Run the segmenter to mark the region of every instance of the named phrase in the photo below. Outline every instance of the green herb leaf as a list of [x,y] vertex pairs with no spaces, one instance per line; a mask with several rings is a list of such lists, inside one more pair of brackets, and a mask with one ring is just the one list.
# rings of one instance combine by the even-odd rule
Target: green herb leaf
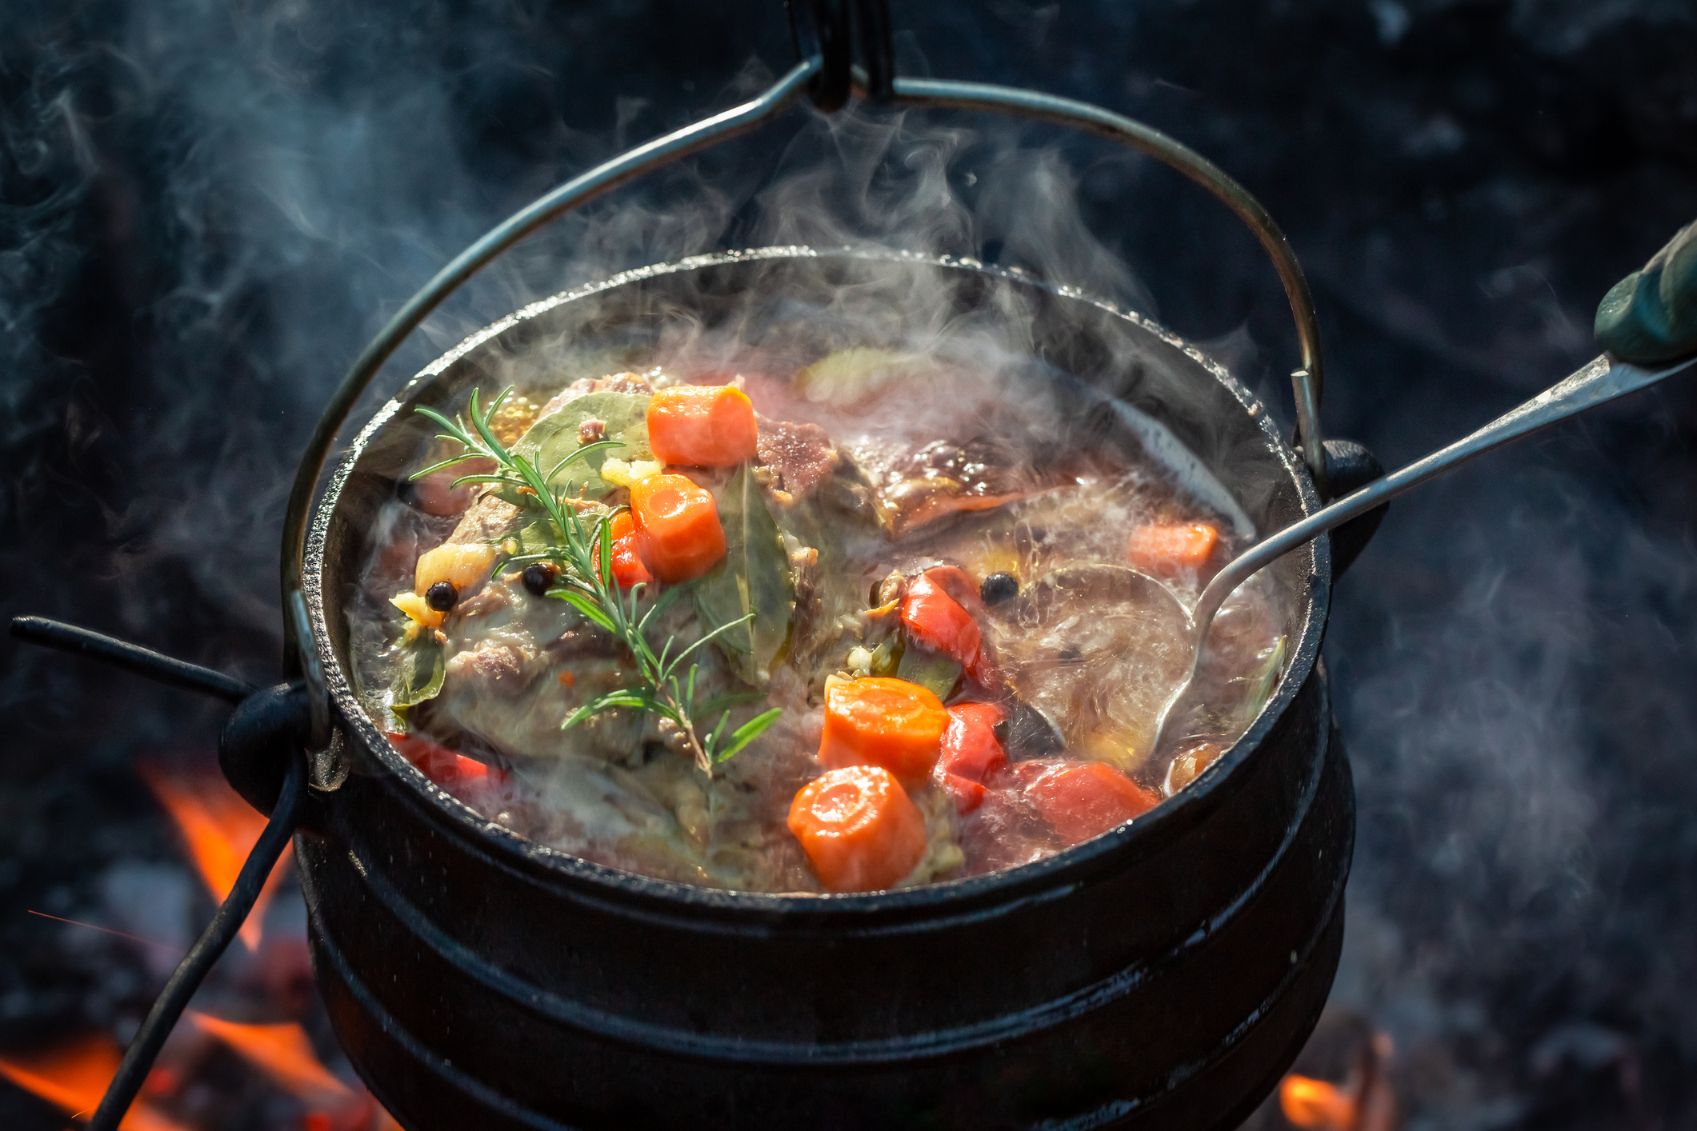
[[[571,401],[557,411],[539,419],[514,446],[514,455],[525,457],[545,472],[559,468],[549,483],[562,496],[601,499],[616,489],[600,478],[599,471],[609,454],[624,460],[653,459],[646,428],[647,395],[606,391],[587,394]],[[604,440],[611,444],[560,468],[561,463],[583,446],[579,425],[590,418],[604,422]]]
[[407,709],[434,698],[440,693],[445,679],[445,656],[443,647],[426,634],[421,636],[419,641],[405,648],[396,667],[396,679],[391,702],[395,709]]
[[960,664],[950,657],[920,646],[909,644],[903,652],[896,669],[897,677],[925,687],[942,699],[946,699],[954,689],[960,678],[963,670]]
[[652,698],[638,691],[629,689],[620,689],[599,696],[580,707],[562,723],[561,729],[568,729],[587,718],[604,711],[615,708],[624,708],[645,711],[651,710],[654,706]]
[[762,685],[788,637],[795,598],[788,560],[776,524],[746,462],[732,474],[718,501],[719,515],[726,535],[727,557],[695,585],[693,596],[703,623],[721,625],[739,622],[713,638],[747,683]]
[[731,733],[729,744],[716,749],[714,756],[716,762],[723,762],[735,755],[766,731],[783,713],[782,708],[772,708],[747,721]]
[[1283,668],[1287,647],[1287,638],[1281,635],[1265,654],[1260,669],[1243,680],[1248,692],[1238,719],[1238,725],[1241,729],[1252,723],[1270,700],[1278,685]]
[[562,600],[573,606],[588,619],[609,633],[618,634],[617,624],[593,596],[579,589],[573,588],[557,588],[549,591],[549,596]]

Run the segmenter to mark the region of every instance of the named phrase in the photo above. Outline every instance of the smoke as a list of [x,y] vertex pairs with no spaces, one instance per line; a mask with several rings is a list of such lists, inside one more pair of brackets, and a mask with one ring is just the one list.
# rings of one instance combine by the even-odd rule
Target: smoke
[[[774,6],[420,2],[405,4],[11,2],[0,44],[0,444],[9,457],[0,500],[4,609],[72,615],[259,678],[275,674],[277,526],[285,482],[336,373],[402,299],[471,237],[553,182],[754,89],[789,53]],[[1689,388],[1638,398],[1618,415],[1492,462],[1400,502],[1368,554],[1341,586],[1328,652],[1363,808],[1340,1004],[1386,1019],[1434,1126],[1608,1126],[1688,1123],[1697,837],[1693,833],[1693,544]],[[950,76],[1029,83],[1132,110],[1212,154],[1265,198],[1314,273],[1332,362],[1328,422],[1398,462],[1485,419],[1576,361],[1594,298],[1691,217],[1691,17],[1677,0],[1533,6],[1416,2],[1266,6],[1246,25],[1238,5],[1188,0],[1163,5],[903,6],[896,18]],[[154,688],[23,651],[5,653],[0,698],[17,724],[13,780],[0,816],[20,851],[0,853],[7,882],[44,868],[63,878],[135,849],[128,746],[205,722]],[[398,374],[471,326],[600,269],[686,254],[737,220],[775,156],[749,142],[622,199],[626,228],[571,224],[415,342]],[[1210,216],[1111,157],[1055,164],[1056,176],[1076,177],[1084,231],[1135,230],[1107,251],[1131,247],[1174,327],[1211,341],[1256,314],[1230,343],[1287,341],[1277,299],[1241,289],[1265,271],[1251,250],[1214,260],[1194,246]],[[1591,1083],[1597,1050],[1638,1063],[1647,1082],[1636,1101],[1610,1083],[1587,1123],[1569,1088]],[[1023,199],[980,170],[968,185],[985,236],[1021,218]],[[1553,293],[1562,317],[1515,318],[1529,287],[1492,285],[1502,269]],[[1125,281],[1079,277],[1095,250],[1055,253],[1058,276],[1102,290]],[[866,176],[861,217],[876,233],[885,200]],[[837,142],[817,126],[792,160]],[[665,209],[694,190],[701,213]],[[1164,280],[1191,280],[1179,303]]]
[[[7,444],[40,457],[54,428],[70,452],[93,449],[107,474],[91,475],[71,457],[20,470],[6,508],[21,526],[50,527],[36,476],[69,475],[81,517],[101,530],[107,549],[95,572],[119,593],[117,628],[147,636],[174,613],[146,581],[168,573],[221,621],[214,633],[247,636],[200,653],[220,662],[267,654],[248,634],[275,639],[276,522],[302,439],[343,365],[407,294],[476,235],[526,199],[624,146],[758,90],[772,73],[749,58],[749,29],[708,30],[705,18],[680,18],[667,42],[702,31],[706,39],[655,47],[631,74],[614,69],[597,97],[560,76],[559,44],[619,43],[638,12],[597,21],[519,3],[489,13],[430,3],[351,13],[295,3],[177,3],[28,10],[8,38],[9,72],[21,97],[8,100],[5,149],[20,176],[9,178],[3,319],[14,380],[5,383]],[[1008,260],[1137,299],[1119,258],[1088,237],[1075,208],[1029,209],[1031,200],[1070,201],[1076,187],[1057,153],[1022,153],[1015,132],[987,146],[959,128],[910,137],[900,119],[811,119],[798,112],[774,131],[673,171],[551,230],[502,263],[414,337],[390,375],[406,372],[472,328],[546,292],[632,266],[741,242],[875,242],[917,236],[921,248],[973,253],[989,241]],[[688,58],[689,70],[667,76],[670,108],[662,115],[624,92]],[[131,389],[84,411],[63,392],[78,377]],[[957,194],[983,196],[961,209]]]

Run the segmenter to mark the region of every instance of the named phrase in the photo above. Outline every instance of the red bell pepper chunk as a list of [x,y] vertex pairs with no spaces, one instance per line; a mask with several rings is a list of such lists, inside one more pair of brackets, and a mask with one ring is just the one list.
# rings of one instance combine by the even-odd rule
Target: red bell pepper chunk
[[1005,717],[1001,708],[992,703],[964,702],[948,707],[950,722],[944,734],[938,766],[941,772],[953,774],[977,782],[984,782],[989,775],[1007,765],[1007,755],[994,729]]
[[1011,772],[1038,813],[1070,843],[1079,843],[1146,813],[1161,801],[1158,792],[1134,782],[1104,763],[1058,763],[1050,761],[1030,761],[1017,764]]
[[[611,553],[611,571],[615,584],[624,589],[629,589],[640,583],[652,585],[654,578],[640,553],[640,534],[629,511],[621,511],[610,520]],[[592,551],[594,563],[599,566],[599,546]]]
[[964,815],[975,810],[982,805],[987,793],[987,787],[982,783],[954,773],[938,772],[937,783],[953,800],[957,813]]
[[978,679],[981,673],[982,637],[977,622],[960,601],[950,595],[933,575],[943,572],[939,569],[926,571],[909,584],[901,600],[900,615],[902,623],[913,640],[955,660],[969,676]]
[[396,732],[387,732],[387,737],[400,753],[434,783],[446,790],[456,793],[460,788],[473,787],[489,781],[504,782],[508,778],[504,770],[465,756],[420,736]]

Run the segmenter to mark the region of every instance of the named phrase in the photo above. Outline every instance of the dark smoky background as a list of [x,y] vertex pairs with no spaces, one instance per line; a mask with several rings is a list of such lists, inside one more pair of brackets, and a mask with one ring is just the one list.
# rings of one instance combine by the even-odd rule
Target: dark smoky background
[[[508,211],[600,158],[746,96],[792,59],[778,4],[277,1],[0,3],[0,606],[76,619],[260,681],[279,672],[278,550],[284,492],[320,405],[363,341],[439,265]],[[1697,384],[1686,380],[1564,426],[1400,501],[1367,554],[1341,582],[1327,652],[1361,805],[1348,938],[1333,1011],[1362,1016],[1393,1038],[1398,1097],[1410,1128],[1681,1128],[1697,1118]],[[1697,12],[1684,0],[1030,3],[894,5],[902,71],[1035,86],[1129,112],[1197,147],[1262,196],[1310,270],[1329,352],[1326,424],[1398,465],[1492,417],[1587,359],[1595,300],[1697,213]],[[128,924],[184,940],[209,910],[180,885],[178,851],[133,770],[139,759],[209,763],[221,712],[132,678],[6,643],[0,685],[7,735],[0,832],[0,1052],[103,1026],[125,1035],[161,979],[161,964],[26,910]],[[1220,354],[1284,410],[1292,336],[1271,272],[1224,211],[1179,179],[1091,142],[1044,138],[1055,199],[1030,193],[1031,224],[983,227],[987,257],[1022,261],[1117,293]],[[834,135],[798,112],[759,137],[660,178],[543,238],[415,340],[392,377],[520,299],[613,269],[703,249],[796,151],[829,156]],[[968,199],[988,192],[1005,151],[966,142],[941,179]],[[49,1109],[0,1084],[0,1124],[59,1127]],[[1026,239],[1063,197],[1094,241],[1061,224],[1043,247]]]

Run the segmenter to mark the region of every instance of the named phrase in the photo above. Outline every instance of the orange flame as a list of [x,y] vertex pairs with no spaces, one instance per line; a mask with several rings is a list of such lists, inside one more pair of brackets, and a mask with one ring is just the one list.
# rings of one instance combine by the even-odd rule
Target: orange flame
[[224,1042],[234,1051],[271,1077],[278,1085],[298,1097],[308,1099],[351,1096],[352,1090],[318,1061],[303,1027],[295,1023],[249,1024],[228,1021],[190,1010],[187,1015],[195,1025]]
[[1341,1088],[1328,1082],[1292,1073],[1285,1078],[1280,1085],[1279,1104],[1285,1119],[1295,1127],[1311,1131],[1353,1131],[1357,1126],[1358,1116],[1356,1103]]
[[[0,1074],[20,1087],[58,1107],[72,1118],[80,1119],[92,1114],[119,1065],[121,1054],[117,1045],[105,1037],[91,1037],[48,1053],[22,1058],[0,1058]],[[154,1111],[144,1102],[135,1102],[119,1126],[125,1131],[182,1131],[182,1127]]]
[[[142,773],[147,784],[178,826],[197,871],[214,898],[221,901],[230,893],[244,861],[265,826],[266,818],[250,807],[220,780],[209,776],[192,781],[168,775],[156,767],[143,766]],[[257,949],[262,937],[264,912],[283,869],[281,860],[267,881],[241,929],[241,939],[250,950]],[[290,850],[285,849],[284,862]]]

